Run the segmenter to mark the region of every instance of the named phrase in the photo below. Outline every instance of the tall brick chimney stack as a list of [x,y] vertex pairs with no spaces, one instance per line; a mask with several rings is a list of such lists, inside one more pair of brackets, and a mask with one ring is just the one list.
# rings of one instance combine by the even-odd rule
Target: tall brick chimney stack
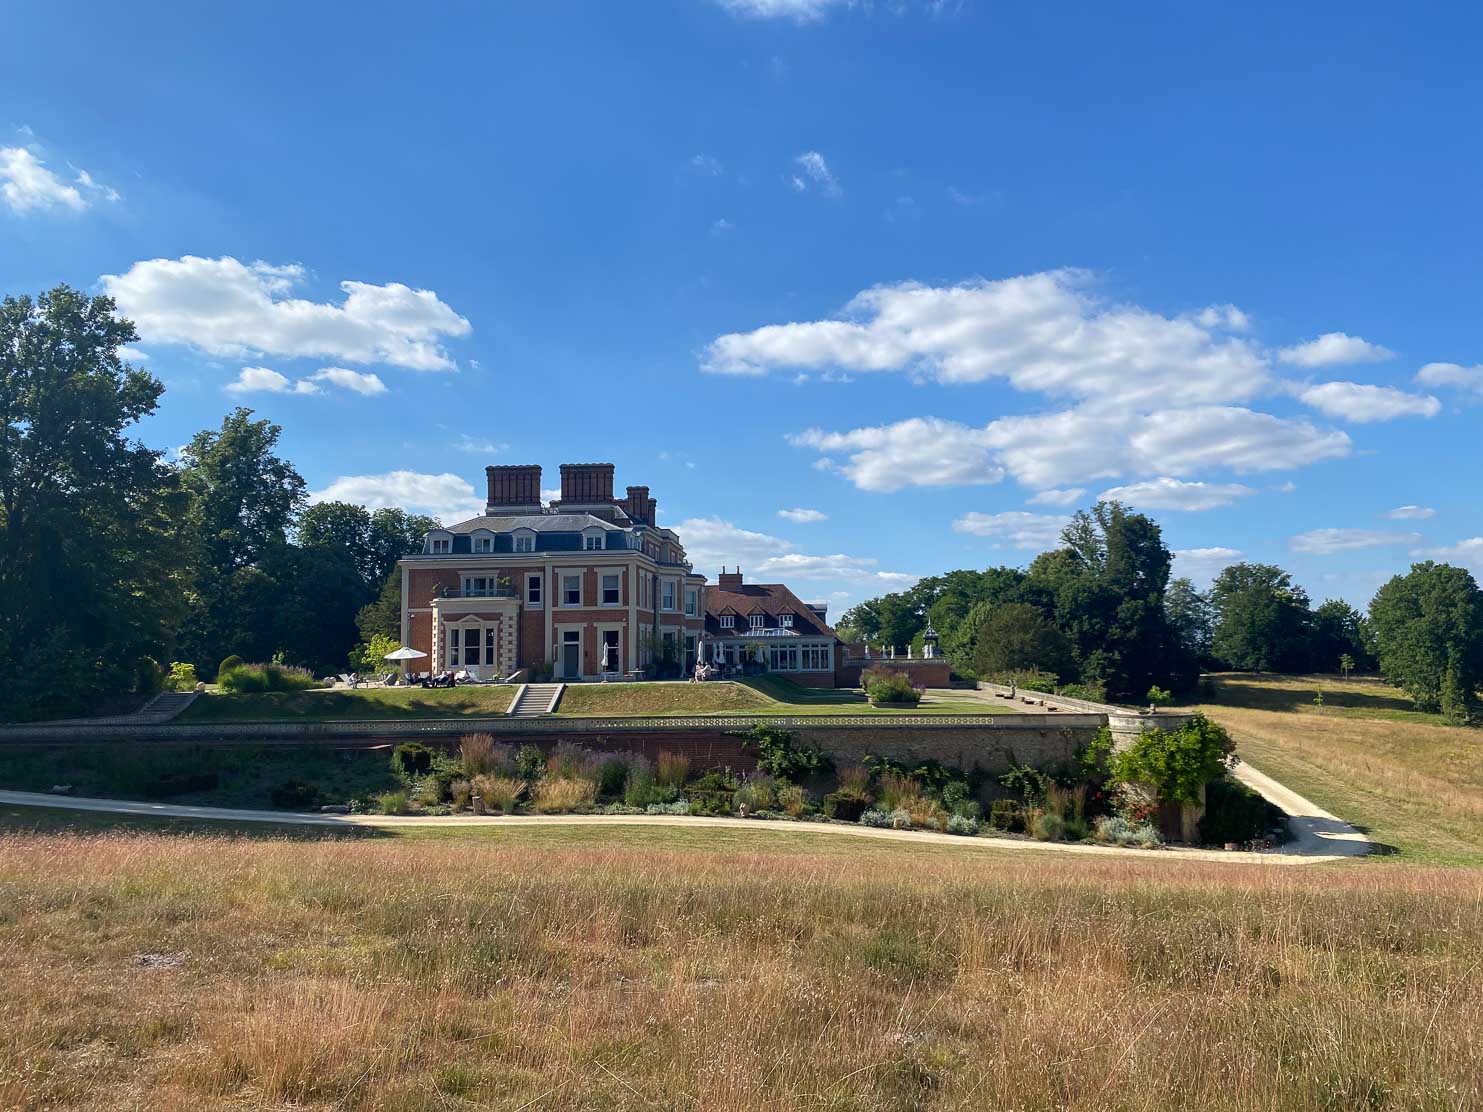
[[541,509],[540,485],[542,469],[540,465],[486,466],[487,490],[487,502],[485,510],[486,515],[510,514],[527,512],[539,513]]
[[657,503],[649,494],[650,487],[645,486],[628,486],[627,497],[622,504],[629,517],[636,521],[654,526]]
[[609,463],[585,463],[581,464],[564,464],[560,465],[561,483],[561,503],[574,505],[616,505],[613,490],[615,466]]
[[743,584],[743,576],[739,564],[735,572],[726,572],[724,565],[718,578],[718,589],[725,591],[739,591]]

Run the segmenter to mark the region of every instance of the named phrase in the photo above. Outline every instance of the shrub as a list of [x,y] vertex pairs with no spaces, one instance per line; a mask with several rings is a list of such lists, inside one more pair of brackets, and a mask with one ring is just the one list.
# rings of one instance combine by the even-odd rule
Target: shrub
[[376,812],[385,815],[394,815],[404,813],[408,807],[408,792],[399,790],[379,794],[375,798]]
[[977,820],[960,814],[953,814],[948,817],[945,829],[947,833],[966,836],[977,836],[980,828]]
[[1081,683],[1064,684],[1055,689],[1055,694],[1072,699],[1076,699],[1099,703],[1105,703],[1107,699],[1106,687],[1102,682],[1088,684]]
[[980,817],[981,807],[977,800],[972,798],[972,790],[966,781],[956,780],[950,782],[941,789],[940,796],[943,807],[951,814],[976,820]]
[[510,777],[489,775],[480,775],[473,778],[472,784],[473,792],[479,794],[487,810],[509,814],[514,811],[520,797],[526,786],[524,782]]
[[596,784],[594,780],[583,777],[547,776],[535,786],[531,807],[536,813],[554,813],[574,811],[592,806],[596,797]]
[[1085,819],[1086,786],[1082,784],[1070,789],[1063,788],[1052,783],[1047,786],[1043,803],[1044,809],[1062,818],[1080,821]]
[[323,685],[307,669],[276,663],[262,664],[240,664],[228,670],[217,673],[217,682],[223,691],[234,693],[284,692],[306,690]]
[[171,663],[168,677],[165,681],[165,685],[170,691],[183,692],[194,691],[199,681],[192,663],[176,661]]
[[1154,684],[1147,693],[1147,700],[1150,705],[1158,707],[1170,705],[1173,701],[1173,693]]
[[461,736],[459,743],[459,756],[463,770],[467,776],[498,773],[507,775],[514,772],[513,749],[507,745],[497,744],[490,733],[474,733]]
[[857,822],[870,807],[872,800],[868,794],[857,788],[842,786],[838,790],[824,797],[822,807],[825,815],[846,822]]
[[680,788],[684,787],[689,778],[690,760],[688,756],[667,751],[659,751],[657,758],[654,777],[658,783],[667,787]]
[[1024,831],[1024,817],[1022,805],[1016,801],[1007,799],[998,799],[991,804],[988,822],[992,828],[1010,832]]
[[546,759],[540,748],[532,743],[519,747],[515,754],[515,772],[517,777],[530,783],[538,782],[545,773]]
[[629,806],[638,807],[675,803],[679,798],[679,789],[659,784],[655,781],[652,770],[646,766],[631,768],[624,791],[623,802]]
[[164,673],[159,663],[149,656],[141,656],[135,663],[133,683],[133,692],[143,695],[153,695],[161,691],[165,678]]
[[919,703],[923,693],[920,689],[914,687],[908,677],[899,673],[893,673],[888,678],[875,680],[865,689],[872,705],[914,706]]
[[1280,828],[1286,823],[1283,812],[1247,786],[1224,775],[1206,785],[1206,810],[1199,822],[1199,839],[1204,844],[1220,845],[1229,842],[1244,842],[1266,835],[1275,828]]
[[871,798],[871,773],[868,769],[860,765],[850,765],[839,770],[838,779],[838,786],[840,790],[852,790]]
[[1004,686],[1010,686],[1048,693],[1054,692],[1059,678],[1057,674],[1035,669],[1019,669],[1015,670],[988,673],[982,676],[985,681]]
[[779,788],[777,795],[777,803],[780,809],[791,818],[800,818],[807,809],[809,796],[807,791],[800,786],[789,784]]
[[219,664],[216,675],[218,679],[225,674],[232,671],[237,668],[243,666],[245,662],[241,656],[236,654],[229,654]]
[[1119,783],[1148,785],[1156,791],[1160,800],[1181,806],[1184,841],[1192,841],[1198,837],[1193,810],[1199,804],[1201,788],[1224,774],[1234,754],[1234,744],[1224,729],[1198,713],[1188,723],[1173,731],[1154,729],[1142,732],[1127,749],[1113,755],[1110,761],[1111,780]]
[[426,808],[439,807],[445,800],[445,783],[433,775],[416,778],[413,782],[410,792],[411,799],[417,804]]
[[887,812],[877,809],[870,809],[863,812],[857,821],[860,825],[885,828],[891,826],[891,817]]
[[1038,805],[1045,799],[1047,793],[1053,782],[1049,776],[1040,770],[1027,766],[1012,764],[1011,769],[999,777],[1002,786],[1018,794],[1026,803]]
[[1089,826],[1084,818],[1076,817],[1065,817],[1063,821],[1063,837],[1068,841],[1080,842],[1087,838],[1089,833]]
[[393,771],[409,777],[427,773],[431,767],[433,755],[426,745],[416,742],[399,744],[393,751],[392,760]]
[[472,785],[468,779],[455,779],[450,785],[450,798],[453,811],[464,811],[469,809],[471,805]]
[[649,803],[644,810],[644,814],[655,815],[683,815],[692,814],[691,805],[684,799],[679,799],[672,802],[664,803]]
[[889,813],[887,825],[894,829],[909,829],[912,824],[912,816],[907,810],[897,808]]
[[274,786],[269,793],[271,801],[275,807],[287,810],[300,811],[309,810],[317,806],[321,797],[319,789],[313,785],[297,780],[283,781]]
[[650,770],[651,766],[646,758],[636,753],[607,754],[601,757],[595,771],[599,797],[609,799],[620,799],[624,796],[627,782],[635,769]]
[[596,754],[571,742],[563,740],[557,744],[546,759],[545,768],[545,776],[560,779],[587,779],[596,783],[599,758]]
[[1030,833],[1036,840],[1047,841],[1061,840],[1064,836],[1066,824],[1062,817],[1052,812],[1042,811],[1035,815],[1029,826]]
[[738,810],[744,805],[750,813],[766,810],[772,810],[777,807],[779,792],[777,783],[772,777],[762,774],[743,783],[733,795],[733,806]]
[[1100,841],[1122,846],[1133,845],[1148,847],[1162,844],[1157,830],[1147,822],[1138,823],[1121,816],[1114,815],[1098,818],[1094,823],[1093,837]]
[[758,769],[777,779],[791,781],[825,774],[833,768],[833,760],[816,746],[795,744],[795,735],[789,730],[763,725],[758,725],[740,734],[744,751],[756,754]]

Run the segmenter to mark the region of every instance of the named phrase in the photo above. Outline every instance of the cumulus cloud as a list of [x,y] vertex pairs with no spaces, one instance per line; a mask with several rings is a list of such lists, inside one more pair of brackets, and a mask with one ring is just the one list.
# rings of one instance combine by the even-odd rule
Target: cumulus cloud
[[1087,407],[1049,414],[1000,418],[981,428],[937,418],[913,418],[892,424],[840,432],[811,429],[790,438],[791,443],[823,452],[848,454],[847,462],[833,465],[863,490],[891,491],[907,487],[995,483],[1007,472],[1027,487],[1045,489],[1089,480],[1139,476],[1183,476],[1218,467],[1247,472],[1288,469],[1349,454],[1351,442],[1344,432],[1320,430],[1306,421],[1281,418],[1239,407],[1208,406],[1141,414]]
[[1332,417],[1363,423],[1385,421],[1407,416],[1433,417],[1441,411],[1440,401],[1429,395],[1416,395],[1391,387],[1336,381],[1310,386],[1301,390],[1298,396],[1302,402]]
[[95,200],[117,201],[121,198],[117,191],[96,181],[88,171],[81,169],[70,183],[52,171],[30,148],[18,147],[0,147],[0,197],[13,212],[20,214],[59,206],[77,211],[85,209]]
[[937,418],[914,418],[893,424],[834,433],[812,428],[789,438],[791,443],[825,452],[849,454],[847,462],[833,465],[863,490],[892,491],[908,486],[932,486],[993,484],[1003,479],[1004,469],[993,463],[991,449],[981,430]]
[[1411,504],[1407,504],[1388,511],[1380,515],[1383,519],[1392,520],[1424,520],[1435,516],[1436,510],[1432,508]]
[[233,357],[256,353],[295,357],[330,357],[353,363],[384,363],[421,371],[452,370],[456,365],[441,345],[442,338],[466,336],[472,327],[431,290],[415,290],[398,282],[378,285],[346,280],[339,284],[345,296],[339,303],[316,302],[288,296],[305,275],[301,266],[188,256],[140,261],[122,275],[102,275],[103,288],[117,301],[120,312],[134,321],[145,343],[187,344],[214,355]]
[[1239,562],[1243,559],[1243,553],[1235,548],[1217,546],[1177,550],[1173,552],[1172,576],[1190,578],[1196,585],[1202,586],[1211,582],[1223,568]]
[[1239,499],[1255,492],[1250,487],[1240,484],[1222,484],[1202,482],[1188,482],[1166,477],[1107,489],[1100,495],[1100,499],[1119,501],[1139,509],[1202,511],[1229,505]]
[[1073,505],[1085,495],[1085,489],[1080,487],[1065,489],[1054,489],[1039,491],[1027,499],[1028,504],[1037,505],[1046,505],[1062,507]]
[[1244,332],[1250,328],[1251,321],[1249,315],[1231,303],[1208,306],[1192,315],[1192,319],[1203,328],[1222,329]]
[[295,382],[275,370],[264,367],[242,367],[236,380],[223,387],[227,392],[241,394],[262,392],[284,394],[314,394],[319,392],[318,387],[311,382],[300,380]]
[[1062,532],[1071,519],[1065,516],[1038,514],[1021,511],[1008,511],[992,514],[969,512],[952,523],[953,531],[1006,541],[1017,548],[1030,550],[1043,551],[1059,547]]
[[1483,365],[1468,367],[1453,363],[1435,362],[1424,365],[1416,374],[1416,381],[1424,385],[1451,387],[1483,397]]
[[1348,528],[1322,528],[1305,532],[1289,538],[1293,551],[1314,555],[1329,555],[1340,552],[1412,543],[1421,539],[1419,534]]
[[386,392],[387,388],[379,376],[373,373],[363,373],[344,368],[334,367],[327,367],[309,377],[312,381],[323,382],[367,396],[379,395]]
[[837,197],[842,194],[842,189],[822,154],[816,151],[808,151],[796,157],[793,162],[798,168],[798,172],[790,179],[794,189],[800,192],[806,191],[812,187],[817,189],[826,196]]
[[1278,356],[1283,362],[1297,366],[1314,367],[1375,362],[1383,361],[1394,357],[1394,352],[1382,346],[1342,332],[1330,332],[1306,342],[1280,349]]
[[781,509],[777,511],[777,516],[797,524],[805,524],[821,522],[828,519],[828,515],[817,509],[799,508]]
[[689,518],[674,526],[685,547],[687,556],[696,567],[705,570],[725,566],[740,565],[749,580],[758,581],[800,579],[834,580],[868,584],[886,590],[914,582],[918,577],[902,573],[879,570],[875,559],[840,554],[812,555],[797,552],[794,544],[782,538],[742,528],[720,518]]
[[1454,545],[1413,550],[1411,555],[1422,558],[1467,567],[1483,576],[1483,537],[1474,537],[1459,541]]
[[370,509],[397,507],[415,513],[429,514],[447,526],[482,515],[485,501],[477,496],[471,484],[457,475],[450,473],[434,474],[396,470],[378,475],[356,475],[339,477],[322,489],[311,493],[310,502],[342,501],[365,506]]
[[703,351],[702,368],[715,374],[761,375],[772,371],[894,373],[952,383],[973,383],[1001,379],[1019,389],[1131,409],[1149,405],[1164,407],[1241,401],[1257,396],[1271,384],[1267,357],[1250,342],[1189,318],[1169,318],[1134,305],[1106,305],[1090,294],[1091,277],[1082,271],[1058,270],[993,281],[980,280],[952,286],[930,286],[914,283],[880,286],[858,293],[839,318],[771,325],[718,337]]
[[832,9],[850,4],[853,0],[718,0],[721,7],[738,16],[761,19],[786,19],[801,24],[819,21]]

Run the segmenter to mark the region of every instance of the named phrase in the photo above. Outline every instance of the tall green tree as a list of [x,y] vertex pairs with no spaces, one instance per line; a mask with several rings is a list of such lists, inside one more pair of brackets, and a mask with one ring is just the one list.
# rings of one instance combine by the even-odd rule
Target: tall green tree
[[420,551],[426,533],[440,525],[436,519],[425,515],[410,514],[399,508],[383,508],[371,511],[362,506],[343,502],[331,501],[313,504],[303,511],[298,520],[297,537],[301,547],[325,549],[337,554],[356,569],[368,600],[377,592],[403,556]]
[[989,607],[975,639],[974,667],[980,677],[1009,672],[1033,670],[1053,673],[1063,681],[1075,667],[1070,641],[1037,607],[1024,603],[1008,603]]
[[[224,418],[220,428],[200,431],[182,451],[179,463],[181,481],[191,496],[187,533],[197,544],[194,581],[189,613],[181,634],[182,651],[202,676],[212,676],[220,660],[230,653],[261,660],[280,650],[280,624],[274,619],[283,588],[269,563],[285,566],[282,552],[306,497],[304,479],[276,451],[282,428],[266,420],[252,420],[252,410],[239,408]],[[353,564],[341,561],[341,574],[359,583]],[[294,661],[323,667],[328,661]],[[348,640],[336,655],[342,659]]]
[[128,438],[128,427],[155,410],[163,388],[158,380],[124,361],[120,348],[138,338],[132,323],[115,315],[113,300],[59,286],[35,299],[9,297],[0,302],[0,672],[0,716],[19,718],[86,713],[100,700],[128,690],[138,657],[167,655],[184,598],[181,582],[187,551],[177,538],[184,497],[160,454]]
[[1408,574],[1395,576],[1382,587],[1369,605],[1380,669],[1386,680],[1406,690],[1420,710],[1440,712],[1453,722],[1466,722],[1476,709],[1478,688],[1483,682],[1483,594],[1470,573],[1462,568],[1429,562],[1414,564]]
[[1241,563],[1223,569],[1213,584],[1210,597],[1217,615],[1212,641],[1212,655],[1235,671],[1294,672],[1308,669],[1312,620],[1307,593],[1292,583],[1290,574],[1273,565]]
[[1371,668],[1374,664],[1369,623],[1364,614],[1345,601],[1330,599],[1313,610],[1310,646],[1310,667],[1317,671],[1326,672],[1339,668],[1341,659],[1347,656],[1351,662],[1350,667]]
[[1209,659],[1214,625],[1214,609],[1208,597],[1195,589],[1192,581],[1187,576],[1171,580],[1165,594],[1165,609],[1171,630],[1185,652],[1197,660]]

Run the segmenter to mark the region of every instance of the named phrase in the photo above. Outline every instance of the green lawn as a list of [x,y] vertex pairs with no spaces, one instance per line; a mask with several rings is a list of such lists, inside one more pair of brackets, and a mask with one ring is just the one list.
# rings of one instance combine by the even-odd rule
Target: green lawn
[[991,714],[1016,712],[1011,705],[935,692],[928,694],[917,708],[873,708],[859,691],[806,687],[782,678],[763,675],[742,680],[699,683],[580,684],[568,686],[556,713],[561,717],[644,716],[676,716],[701,714],[812,715]]
[[505,713],[516,689],[512,686],[490,685],[441,689],[407,688],[370,688],[248,694],[205,694],[195,700],[176,721],[197,723],[281,721],[384,720],[448,717],[493,717]]
[[[1439,716],[1414,711],[1406,695],[1370,677],[1222,674],[1211,677],[1211,698],[1199,708],[1232,732],[1239,754],[1254,766],[1343,819],[1359,826],[1389,851],[1369,860],[1483,867],[1483,729],[1446,726]],[[1322,708],[1312,702],[1317,690],[1325,694]]]

